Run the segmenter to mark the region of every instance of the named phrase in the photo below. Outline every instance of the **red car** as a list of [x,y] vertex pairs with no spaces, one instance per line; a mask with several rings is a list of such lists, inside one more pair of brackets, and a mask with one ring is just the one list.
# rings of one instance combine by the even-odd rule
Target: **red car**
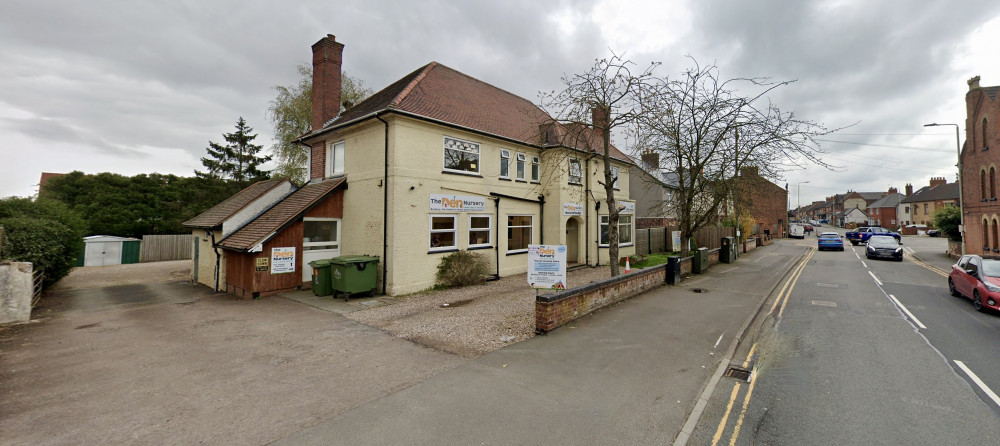
[[958,262],[952,266],[948,281],[949,290],[953,296],[962,296],[972,299],[974,308],[979,311],[989,308],[995,310],[1000,310],[1000,260],[983,259],[977,255],[967,255],[960,258]]

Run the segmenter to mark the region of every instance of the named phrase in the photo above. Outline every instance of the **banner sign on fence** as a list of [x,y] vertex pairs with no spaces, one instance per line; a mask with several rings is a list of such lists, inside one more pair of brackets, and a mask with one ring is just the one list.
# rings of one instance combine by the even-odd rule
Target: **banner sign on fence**
[[672,250],[677,251],[681,251],[680,246],[681,248],[681,231],[671,231],[672,243]]
[[528,245],[528,268],[527,281],[532,288],[539,289],[566,289],[566,255],[567,249],[565,245]]
[[271,274],[278,274],[291,273],[295,272],[295,247],[282,247],[278,248],[272,248],[271,259]]
[[583,206],[578,203],[562,203],[563,209],[563,216],[583,216]]
[[485,209],[485,198],[481,197],[437,194],[430,194],[430,211],[474,212],[483,212]]

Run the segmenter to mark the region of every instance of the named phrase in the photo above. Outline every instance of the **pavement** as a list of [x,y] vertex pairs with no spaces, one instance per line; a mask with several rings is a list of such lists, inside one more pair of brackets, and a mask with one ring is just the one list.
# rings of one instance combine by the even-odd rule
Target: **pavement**
[[678,285],[661,287],[597,312],[551,332],[502,349],[434,375],[418,383],[343,412],[279,439],[275,444],[417,444],[645,444],[684,443],[704,403],[702,394],[708,394],[728,364],[746,328],[792,267],[815,242],[815,237],[802,240],[785,239],[742,255],[734,264],[717,264],[704,274],[691,276]]

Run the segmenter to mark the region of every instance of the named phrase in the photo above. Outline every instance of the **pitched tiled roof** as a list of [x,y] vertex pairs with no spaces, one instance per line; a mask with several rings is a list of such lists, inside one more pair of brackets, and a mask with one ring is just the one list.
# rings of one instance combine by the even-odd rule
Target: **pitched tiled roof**
[[290,223],[296,220],[344,182],[345,178],[339,178],[324,181],[319,183],[310,183],[297,190],[249,223],[244,226],[218,243],[220,247],[233,250],[246,251],[257,245],[265,242]]
[[868,208],[892,208],[896,207],[905,196],[901,194],[897,193],[893,193],[885,196],[869,205]]
[[857,193],[863,197],[866,201],[873,200],[877,200],[883,197],[883,192],[859,192]]
[[903,203],[921,202],[943,200],[959,200],[959,183],[947,183],[938,185],[932,188],[927,186],[915,192],[910,196],[902,200]]
[[286,179],[274,179],[257,182],[251,185],[211,208],[199,215],[183,223],[184,227],[195,228],[212,228],[220,225],[227,219],[255,200],[282,183],[289,181]]
[[[544,145],[548,142],[542,137],[540,128],[553,122],[552,118],[535,104],[523,98],[435,62],[431,62],[397,81],[346,111],[315,134],[347,125],[373,116],[379,112],[393,110],[457,126],[534,146]],[[611,147],[611,156],[622,161],[631,162],[618,148]],[[589,128],[581,132],[587,142],[600,141]],[[564,144],[571,147],[584,149],[582,144]],[[569,128],[560,126],[563,134],[569,133]],[[598,143],[591,147],[601,147]]]

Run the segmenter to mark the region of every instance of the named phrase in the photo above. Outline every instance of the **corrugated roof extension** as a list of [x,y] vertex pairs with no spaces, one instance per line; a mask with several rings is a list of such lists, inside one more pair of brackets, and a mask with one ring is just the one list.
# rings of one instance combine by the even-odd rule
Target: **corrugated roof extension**
[[[543,147],[555,144],[585,150],[578,144],[570,144],[552,138],[571,133],[565,126],[560,126],[559,131],[542,133],[542,129],[552,125],[554,121],[548,114],[530,101],[436,62],[431,62],[397,81],[346,111],[319,130],[306,135],[302,139],[312,137],[372,118],[378,113],[391,111],[462,128],[475,132],[535,147]],[[596,147],[592,143],[598,141],[591,129],[586,129],[580,142]],[[630,159],[616,148],[612,147],[611,156],[621,161],[632,163]]]
[[208,229],[219,226],[227,219],[255,200],[282,183],[289,180],[283,179],[273,179],[258,182],[251,185],[211,208],[195,217],[183,223],[184,227]]
[[242,251],[248,251],[254,247],[265,242],[310,210],[333,191],[345,182],[345,178],[338,178],[324,181],[319,183],[310,183],[297,190],[249,223],[224,239],[218,242],[218,246],[227,249]]

